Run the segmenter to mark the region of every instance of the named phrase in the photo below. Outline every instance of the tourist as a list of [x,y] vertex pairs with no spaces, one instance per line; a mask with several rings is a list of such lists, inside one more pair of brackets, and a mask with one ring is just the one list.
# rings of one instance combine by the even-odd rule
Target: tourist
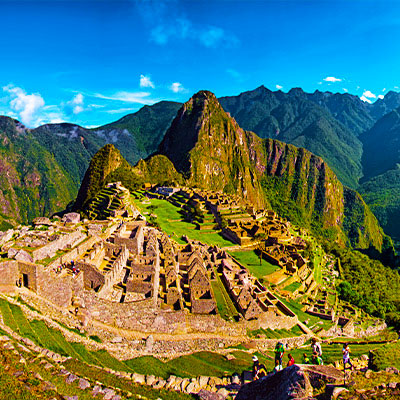
[[285,351],[284,345],[280,342],[277,342],[277,343],[274,350],[275,354],[275,365],[278,360],[280,366],[282,367],[283,356]]
[[323,365],[323,361],[320,355],[315,351],[314,350],[312,357],[312,364],[317,365]]
[[288,354],[288,360],[287,367],[291,366],[295,364],[295,361],[292,355],[290,354]]
[[278,359],[276,359],[275,362],[275,366],[272,372],[273,374],[277,372],[282,371],[283,368],[281,363],[280,363]]
[[311,343],[312,353],[317,352],[317,353],[321,358],[322,354],[322,350],[321,345],[314,336],[311,341]]
[[310,360],[307,354],[305,352],[303,355],[303,364],[310,364]]
[[253,380],[256,380],[261,378],[267,376],[267,371],[264,365],[259,363],[258,357],[254,355],[252,358],[253,362],[252,372],[253,374]]
[[352,371],[354,368],[350,360],[350,349],[348,343],[345,343],[343,346],[342,350],[343,356],[343,363],[344,371],[346,368],[346,364],[349,364],[351,368]]

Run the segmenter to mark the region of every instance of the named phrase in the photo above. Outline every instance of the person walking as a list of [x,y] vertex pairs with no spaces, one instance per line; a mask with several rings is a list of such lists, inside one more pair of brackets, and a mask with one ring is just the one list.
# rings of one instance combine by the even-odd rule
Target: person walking
[[350,349],[348,343],[345,343],[343,346],[342,350],[343,356],[343,365],[344,371],[346,368],[346,364],[350,365],[350,369],[353,370],[354,368],[351,362],[350,357]]
[[317,340],[317,338],[313,337],[311,341],[311,343],[312,353],[317,352],[318,356],[321,357],[322,357],[322,350],[321,345]]

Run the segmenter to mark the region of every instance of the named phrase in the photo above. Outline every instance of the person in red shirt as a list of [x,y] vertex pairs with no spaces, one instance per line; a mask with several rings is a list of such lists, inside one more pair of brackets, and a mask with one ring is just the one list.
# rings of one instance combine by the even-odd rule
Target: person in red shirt
[[295,364],[295,361],[292,355],[290,354],[288,354],[288,358],[289,360],[287,364],[287,367],[291,366]]

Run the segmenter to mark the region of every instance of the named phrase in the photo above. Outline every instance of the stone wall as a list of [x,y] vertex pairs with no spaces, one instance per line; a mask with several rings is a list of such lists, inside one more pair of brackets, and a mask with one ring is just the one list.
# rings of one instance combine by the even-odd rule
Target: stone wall
[[278,315],[273,309],[259,315],[258,319],[247,322],[248,330],[256,330],[261,328],[266,329],[270,328],[271,329],[290,329],[295,326],[298,322],[297,316],[291,317],[290,316]]
[[120,282],[122,278],[121,274],[124,267],[127,265],[127,261],[129,256],[129,251],[124,245],[116,259],[113,263],[110,270],[104,275],[104,283],[99,292],[99,296],[106,296],[112,288],[115,283]]
[[16,282],[19,278],[18,261],[6,261],[0,263],[0,292],[7,292],[14,291],[16,284]]
[[83,276],[73,277],[69,275],[57,275],[53,272],[49,270],[42,270],[38,273],[37,286],[37,294],[45,298],[49,301],[60,307],[68,308],[71,304],[71,299],[73,295],[75,285],[78,289],[83,287]]
[[53,258],[58,250],[62,250],[69,249],[75,246],[87,236],[79,230],[72,231],[74,232],[63,235],[59,238],[37,249],[32,252],[33,259],[36,261],[41,260],[45,258]]
[[19,261],[18,263],[18,267],[20,276],[27,275],[28,283],[28,288],[34,291],[35,292],[37,292],[38,274],[38,270],[42,270],[44,268],[40,265],[28,263],[27,263]]
[[77,266],[80,270],[83,277],[83,283],[85,288],[90,289],[97,290],[104,285],[105,281],[105,276],[93,265],[82,261],[78,261]]
[[59,257],[49,264],[49,268],[53,268],[58,266],[64,263],[69,263],[73,260],[74,260],[79,256],[83,254],[84,254],[98,242],[102,239],[96,236],[92,236],[76,247],[69,252]]

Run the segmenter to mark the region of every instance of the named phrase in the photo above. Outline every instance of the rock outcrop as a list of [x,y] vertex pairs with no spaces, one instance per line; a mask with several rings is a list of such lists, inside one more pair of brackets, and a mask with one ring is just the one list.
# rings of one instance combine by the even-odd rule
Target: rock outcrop
[[342,378],[342,374],[336,368],[329,366],[299,365],[294,365],[279,372],[256,381],[243,385],[235,399],[238,400],[277,400],[300,399],[305,399],[312,398],[314,389],[321,387],[321,384],[334,383],[338,381]]

